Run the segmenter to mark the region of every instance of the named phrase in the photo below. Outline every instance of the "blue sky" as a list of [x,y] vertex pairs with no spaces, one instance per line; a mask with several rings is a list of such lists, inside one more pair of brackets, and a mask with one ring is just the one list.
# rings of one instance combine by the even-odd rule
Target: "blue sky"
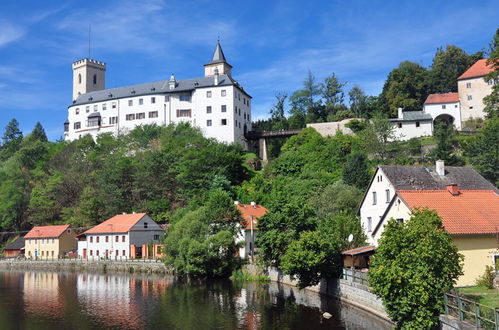
[[389,71],[406,59],[428,66],[437,48],[449,44],[457,45],[469,53],[487,48],[499,23],[499,8],[497,0],[469,1],[452,0],[446,1],[238,1],[171,1],[167,0],[67,1],[46,0],[42,1],[3,0],[0,11],[0,135],[9,120],[16,117],[25,133],[29,133],[37,121],[41,122],[52,141],[62,136],[68,106],[71,102],[72,80],[71,62],[88,56],[88,24],[92,26],[91,57],[107,63],[106,84],[107,88],[167,79],[172,72],[180,79],[203,76],[203,64],[210,60],[218,35],[228,61],[234,66],[233,75],[253,97],[253,119],[266,117],[277,92],[290,93],[299,88],[309,68],[319,80],[334,72],[343,81],[348,81],[347,90],[356,84],[372,95],[378,95]]

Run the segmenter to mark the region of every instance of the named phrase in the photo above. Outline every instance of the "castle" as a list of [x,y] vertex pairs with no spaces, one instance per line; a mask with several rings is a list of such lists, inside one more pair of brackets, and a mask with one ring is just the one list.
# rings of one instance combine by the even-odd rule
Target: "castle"
[[86,58],[73,63],[73,102],[68,108],[68,118],[64,125],[64,140],[72,141],[88,134],[95,138],[99,133],[125,133],[139,125],[152,124],[164,126],[174,123],[188,122],[193,126],[200,128],[205,136],[226,143],[245,143],[244,134],[251,129],[251,97],[238,82],[232,78],[232,67],[227,61],[218,41],[210,62],[204,65],[204,77],[180,80],[175,79],[174,74],[167,80],[117,88],[105,89],[105,81],[106,63]]

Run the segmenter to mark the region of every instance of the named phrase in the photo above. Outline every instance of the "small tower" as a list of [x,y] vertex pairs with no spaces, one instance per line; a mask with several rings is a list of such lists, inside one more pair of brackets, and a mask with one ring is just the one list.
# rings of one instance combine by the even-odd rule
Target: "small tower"
[[101,90],[105,89],[105,78],[106,64],[102,62],[86,58],[81,60],[77,61],[72,64],[73,74],[73,101],[77,99],[79,95],[81,95],[89,92]]
[[214,76],[215,74],[215,69],[218,69],[218,73],[223,75],[223,74],[231,76],[231,71],[232,67],[226,60],[223,52],[219,42],[217,42],[214,53],[210,62],[204,65],[205,69],[205,77]]

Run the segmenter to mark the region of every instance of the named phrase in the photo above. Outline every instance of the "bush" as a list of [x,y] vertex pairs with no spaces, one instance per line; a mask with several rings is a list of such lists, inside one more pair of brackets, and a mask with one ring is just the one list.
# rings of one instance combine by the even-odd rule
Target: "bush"
[[495,274],[495,272],[492,266],[488,265],[487,264],[484,274],[476,279],[476,285],[482,287],[484,287],[488,289],[492,289],[494,284]]
[[351,121],[344,125],[355,133],[357,133],[363,130],[367,127],[367,122],[365,121],[361,121],[356,119],[352,119]]

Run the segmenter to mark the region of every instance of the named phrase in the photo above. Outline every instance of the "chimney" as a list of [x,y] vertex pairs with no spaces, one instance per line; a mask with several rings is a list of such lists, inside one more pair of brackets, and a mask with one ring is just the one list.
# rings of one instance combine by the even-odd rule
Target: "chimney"
[[238,201],[234,201],[235,206],[236,205],[239,205],[241,203]]
[[176,80],[174,74],[172,73],[169,82],[168,80],[169,88],[170,90],[174,89],[176,86]]
[[435,168],[437,175],[442,176],[446,175],[445,174],[445,170],[444,161],[442,160],[438,160],[437,159]]
[[219,72],[218,68],[215,68],[214,71],[214,85],[217,86],[218,86],[219,82]]
[[399,107],[398,110],[398,119],[403,119],[403,108]]
[[252,202],[250,203],[252,207],[256,209],[256,202]]
[[450,184],[446,186],[448,191],[454,196],[458,196],[460,194],[457,184]]

